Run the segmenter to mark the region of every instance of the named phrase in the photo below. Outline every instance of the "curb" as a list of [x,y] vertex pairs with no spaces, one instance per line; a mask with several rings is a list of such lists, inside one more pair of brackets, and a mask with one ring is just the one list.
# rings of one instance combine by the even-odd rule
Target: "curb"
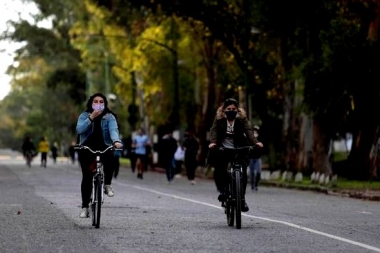
[[[301,191],[309,191],[326,194],[327,195],[342,197],[345,197],[370,201],[380,201],[380,191],[373,191],[365,190],[361,191],[357,190],[337,190],[317,185],[313,186],[301,186],[293,185],[283,182],[273,182],[261,180],[260,185],[271,187],[300,190]],[[203,179],[213,180],[213,176],[207,176],[202,173],[197,168],[196,177]],[[165,173],[165,169],[158,167],[151,167],[151,170],[157,172],[161,173]]]

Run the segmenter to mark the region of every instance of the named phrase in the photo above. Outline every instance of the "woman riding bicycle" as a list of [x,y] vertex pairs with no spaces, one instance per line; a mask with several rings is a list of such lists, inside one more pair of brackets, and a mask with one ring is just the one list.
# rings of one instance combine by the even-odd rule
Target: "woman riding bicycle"
[[[96,93],[89,98],[86,110],[80,114],[77,123],[76,130],[79,135],[79,145],[84,145],[89,147],[93,150],[103,150],[112,145],[117,148],[121,148],[122,144],[119,136],[119,132],[117,122],[113,112],[108,107],[108,102],[105,96],[100,93]],[[81,219],[89,216],[89,204],[91,196],[93,175],[92,168],[95,163],[95,159],[96,155],[84,150],[79,150],[79,160],[82,170],[81,194],[82,198],[82,210],[80,214]],[[110,197],[114,197],[114,191],[111,186],[112,177],[114,172],[113,164],[114,156],[113,151],[108,151],[101,156],[101,162],[103,163],[104,173],[105,193]]]
[[[250,124],[246,116],[244,109],[240,108],[238,101],[232,98],[230,98],[224,101],[223,105],[218,108],[213,124],[210,130],[210,141],[209,148],[214,150],[210,152],[207,160],[209,164],[214,166],[214,179],[217,189],[220,193],[218,200],[222,202],[226,201],[226,193],[228,185],[228,178],[227,169],[228,165],[234,157],[232,153],[225,150],[222,155],[215,149],[219,147],[229,148],[233,148],[247,146],[252,146],[256,145],[262,148],[263,144],[256,139]],[[245,193],[247,182],[247,168],[249,164],[249,156],[244,161],[242,193],[242,211],[246,213],[249,209],[245,201]]]

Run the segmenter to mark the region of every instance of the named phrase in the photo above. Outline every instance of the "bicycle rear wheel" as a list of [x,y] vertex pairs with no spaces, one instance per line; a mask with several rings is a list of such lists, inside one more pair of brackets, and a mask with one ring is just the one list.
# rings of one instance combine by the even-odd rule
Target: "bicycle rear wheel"
[[241,206],[242,202],[241,189],[241,174],[240,170],[236,170],[235,173],[235,191],[236,195],[235,196],[235,200],[236,222],[236,228],[239,229],[241,228]]

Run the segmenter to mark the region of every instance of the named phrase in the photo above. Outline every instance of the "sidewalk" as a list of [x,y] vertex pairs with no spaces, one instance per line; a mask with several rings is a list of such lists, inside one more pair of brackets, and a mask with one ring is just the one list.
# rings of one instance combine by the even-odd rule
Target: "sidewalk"
[[[346,197],[365,200],[370,201],[380,201],[380,190],[359,190],[349,189],[339,190],[328,187],[316,185],[293,185],[286,182],[281,182],[267,181],[261,180],[259,184],[263,186],[293,189],[305,191],[312,191],[334,196]],[[196,172],[196,178],[208,179],[212,180],[213,178],[212,173],[205,168],[199,166]],[[152,170],[161,173],[165,173],[165,169],[158,167],[152,167]]]

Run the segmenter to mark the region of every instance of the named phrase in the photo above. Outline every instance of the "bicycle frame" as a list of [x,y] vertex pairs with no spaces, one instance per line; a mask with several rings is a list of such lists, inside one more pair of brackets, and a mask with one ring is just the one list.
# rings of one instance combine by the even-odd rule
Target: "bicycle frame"
[[96,170],[93,175],[92,191],[91,200],[92,221],[92,225],[96,227],[97,228],[99,228],[100,224],[101,210],[101,205],[103,204],[104,200],[104,190],[103,192],[104,184],[104,176],[103,163],[101,162],[100,155],[103,154],[109,150],[114,150],[116,149],[112,146],[107,147],[105,150],[101,151],[97,150],[97,151],[92,150],[90,147],[84,146],[78,146],[74,148],[77,149],[85,149],[96,155]]
[[[95,196],[95,188],[96,180],[97,176],[100,176],[101,184],[102,188],[104,185],[104,174],[103,165],[101,161],[100,160],[100,155],[97,155],[96,158],[96,171],[93,176],[93,181],[92,196]],[[101,191],[101,197],[100,195],[101,204],[103,204],[104,200],[104,193],[105,192]]]
[[228,172],[229,181],[227,197],[227,201],[221,204],[225,209],[225,213],[227,217],[227,224],[230,226],[234,226],[234,222],[236,217],[236,228],[239,229],[241,228],[241,215],[243,188],[242,190],[243,181],[242,183],[243,171],[243,166],[241,160],[241,155],[247,154],[255,148],[247,145],[247,147],[233,148],[235,149],[222,148],[218,149],[221,151],[225,150],[229,150],[229,152],[233,152],[233,160],[231,161],[231,165]]

